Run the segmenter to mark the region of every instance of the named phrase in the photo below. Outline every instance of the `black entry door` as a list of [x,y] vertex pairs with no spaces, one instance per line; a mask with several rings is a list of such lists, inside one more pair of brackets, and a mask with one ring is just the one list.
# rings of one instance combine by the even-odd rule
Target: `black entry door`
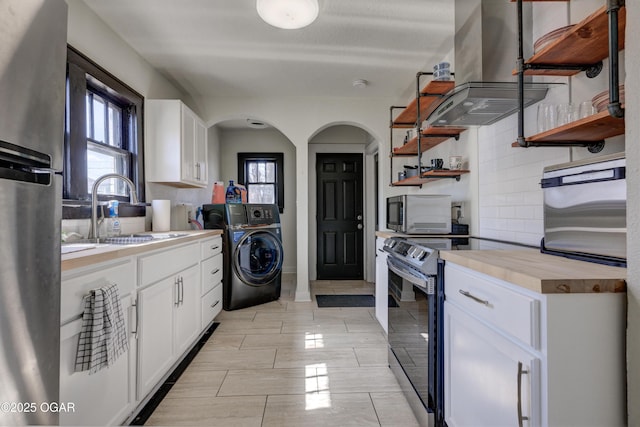
[[317,192],[317,279],[363,279],[363,160],[361,154],[330,154],[318,153],[316,158]]

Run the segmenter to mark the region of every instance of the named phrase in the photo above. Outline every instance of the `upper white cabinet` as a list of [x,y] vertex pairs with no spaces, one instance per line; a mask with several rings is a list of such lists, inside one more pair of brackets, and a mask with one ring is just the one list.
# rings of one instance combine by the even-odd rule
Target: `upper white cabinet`
[[207,132],[206,127],[200,118],[191,110],[179,100],[145,100],[145,146],[146,180],[180,187],[204,187],[208,183],[207,160]]

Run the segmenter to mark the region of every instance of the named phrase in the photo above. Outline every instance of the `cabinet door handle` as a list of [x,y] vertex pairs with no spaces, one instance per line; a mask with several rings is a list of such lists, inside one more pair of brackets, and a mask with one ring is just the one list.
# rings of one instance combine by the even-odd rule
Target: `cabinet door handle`
[[217,268],[216,269],[211,271],[211,275],[213,275],[217,274],[220,270],[221,269]]
[[180,299],[179,293],[180,295],[179,284],[180,278],[178,277],[176,277],[174,283],[174,304],[176,307],[179,306],[180,302],[179,297]]
[[220,300],[218,300],[213,304],[212,303],[211,308],[213,308],[217,306],[220,302]]
[[217,250],[219,247],[219,245],[213,245],[209,248],[212,250]]
[[138,339],[138,332],[139,322],[138,307],[137,300],[134,300],[134,303],[132,304],[133,312],[135,316],[135,324],[134,322],[135,328],[130,332],[136,337],[134,338]]
[[530,373],[529,371],[524,369],[522,362],[518,362],[517,385],[517,402],[518,424],[519,427],[523,427],[523,422],[529,420],[529,417],[522,415],[522,375]]
[[184,296],[184,283],[182,275],[179,279],[179,304],[181,305],[183,304]]
[[470,292],[461,289],[460,288],[459,293],[475,301],[486,306],[490,306],[490,302],[488,300],[484,300],[478,297],[471,294]]

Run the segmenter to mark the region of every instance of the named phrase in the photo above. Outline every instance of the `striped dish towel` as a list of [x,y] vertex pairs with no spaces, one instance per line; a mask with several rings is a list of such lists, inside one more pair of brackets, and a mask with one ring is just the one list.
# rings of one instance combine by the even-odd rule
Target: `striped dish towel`
[[117,284],[111,284],[91,291],[83,298],[84,310],[82,318],[82,327],[78,343],[74,372],[87,371],[92,374],[103,368],[113,365],[118,357],[128,350],[128,343],[126,327],[120,300]]

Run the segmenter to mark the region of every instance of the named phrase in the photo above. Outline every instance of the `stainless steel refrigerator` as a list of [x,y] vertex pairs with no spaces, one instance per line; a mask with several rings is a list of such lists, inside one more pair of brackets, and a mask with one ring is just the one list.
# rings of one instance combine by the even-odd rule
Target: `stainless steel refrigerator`
[[63,0],[0,0],[0,391],[0,425],[58,424],[58,416],[48,404],[59,401],[60,244],[62,177],[52,171],[62,169],[63,157],[66,57],[67,5]]

